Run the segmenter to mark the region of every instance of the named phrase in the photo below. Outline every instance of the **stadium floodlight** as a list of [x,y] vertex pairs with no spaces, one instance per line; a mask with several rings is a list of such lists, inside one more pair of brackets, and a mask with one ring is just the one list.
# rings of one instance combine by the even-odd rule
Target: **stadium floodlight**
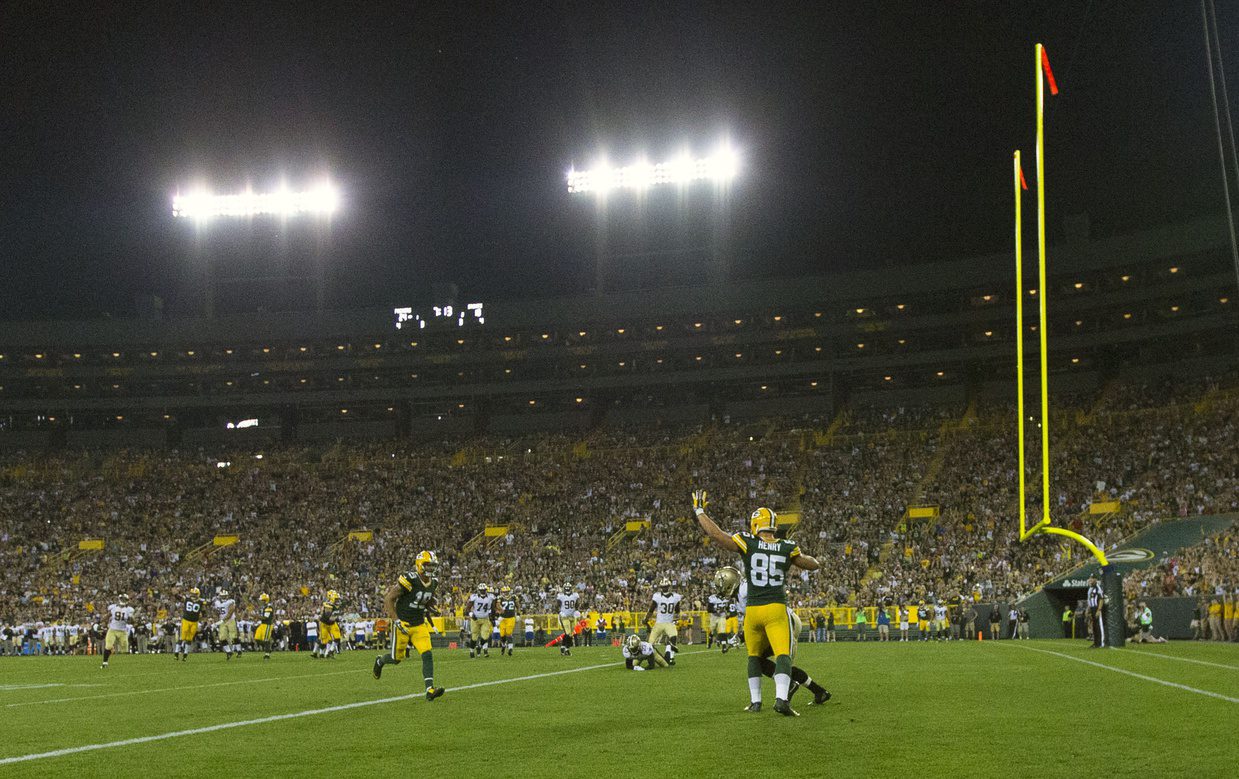
[[174,217],[202,220],[218,217],[250,217],[262,215],[292,216],[302,214],[329,215],[335,211],[339,204],[339,192],[330,184],[323,184],[312,189],[298,192],[286,189],[282,189],[269,193],[257,193],[250,191],[229,195],[217,195],[202,191],[175,195],[172,202],[172,213]]
[[738,154],[729,145],[723,145],[712,155],[700,158],[683,155],[668,161],[652,164],[642,161],[625,167],[613,168],[604,161],[592,169],[579,171],[574,168],[567,173],[568,192],[573,193],[591,193],[604,194],[615,189],[629,189],[640,190],[655,186],[673,184],[685,185],[697,181],[727,182],[738,174],[740,163]]

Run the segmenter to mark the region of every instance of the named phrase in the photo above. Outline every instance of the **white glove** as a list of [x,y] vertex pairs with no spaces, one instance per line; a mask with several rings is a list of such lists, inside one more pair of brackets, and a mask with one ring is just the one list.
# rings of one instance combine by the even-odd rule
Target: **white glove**
[[643,671],[647,670],[643,667],[638,665],[639,666],[634,666],[633,670],[636,671]]

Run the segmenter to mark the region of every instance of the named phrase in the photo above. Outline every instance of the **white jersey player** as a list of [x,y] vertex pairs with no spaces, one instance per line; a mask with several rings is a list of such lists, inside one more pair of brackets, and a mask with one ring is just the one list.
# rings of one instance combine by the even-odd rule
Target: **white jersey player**
[[644,620],[648,624],[652,616],[655,620],[649,635],[649,643],[656,644],[661,638],[667,648],[669,663],[674,665],[676,651],[678,653],[676,620],[679,614],[682,595],[672,591],[672,581],[668,578],[663,578],[659,585],[660,589],[653,594],[652,602]]
[[236,602],[225,589],[220,589],[213,603],[219,619],[217,623],[217,638],[226,653],[226,659],[231,660],[235,652],[239,657],[241,649],[236,611]]
[[111,654],[115,651],[129,652],[129,636],[135,610],[129,603],[128,595],[123,593],[118,596],[117,602],[108,606],[108,612],[109,618],[103,654],[102,668],[107,668]]
[[480,583],[476,592],[469,597],[466,606],[466,611],[470,618],[470,638],[468,642],[470,659],[476,656],[489,656],[489,646],[493,627],[492,620],[495,597],[486,583]]
[[571,583],[564,583],[561,593],[557,594],[559,622],[564,634],[560,647],[561,655],[571,655],[571,648],[574,643],[574,634],[576,618],[579,613],[578,609],[579,595]]
[[651,668],[658,667],[664,668],[669,666],[669,661],[664,655],[660,654],[650,642],[641,641],[637,634],[629,634],[622,643],[622,654],[629,670],[644,671],[647,667]]
[[707,637],[707,649],[711,648],[716,641],[722,646],[726,646],[726,622],[729,614],[731,600],[712,593],[707,600],[707,606],[709,617],[709,631]]

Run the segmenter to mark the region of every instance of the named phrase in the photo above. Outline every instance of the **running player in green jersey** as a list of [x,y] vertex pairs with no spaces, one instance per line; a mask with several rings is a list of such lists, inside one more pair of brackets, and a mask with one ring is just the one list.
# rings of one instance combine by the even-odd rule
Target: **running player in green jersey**
[[385,664],[398,664],[410,645],[421,657],[427,700],[432,701],[444,694],[445,688],[433,686],[433,663],[430,635],[430,617],[434,612],[434,601],[438,580],[435,575],[438,569],[438,560],[434,552],[422,551],[416,556],[414,572],[405,572],[385,593],[385,610],[392,622],[391,629],[392,636],[390,653],[378,656],[374,662],[373,675],[378,680]]

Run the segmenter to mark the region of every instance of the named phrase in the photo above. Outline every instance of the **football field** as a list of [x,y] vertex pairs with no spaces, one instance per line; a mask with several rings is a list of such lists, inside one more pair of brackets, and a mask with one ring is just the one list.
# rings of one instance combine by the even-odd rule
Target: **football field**
[[801,645],[797,662],[835,695],[825,706],[811,706],[807,689],[792,700],[802,716],[788,719],[773,713],[773,684],[765,680],[765,711],[748,715],[744,655],[686,647],[675,668],[636,673],[626,671],[616,648],[578,648],[569,659],[542,647],[473,661],[462,651],[436,650],[436,681],[449,689],[439,701],[425,701],[417,659],[387,668],[380,682],[369,674],[374,652],[350,652],[330,661],[283,653],[266,662],[253,653],[228,663],[221,655],[194,655],[184,664],[165,656],[117,656],[105,672],[94,657],[0,658],[0,775],[131,774],[143,766],[160,776],[263,775],[389,776],[398,773],[469,777],[495,770],[519,776],[580,771],[670,776],[714,776],[739,770],[757,775],[963,775],[967,776],[1234,775],[1239,717],[1239,645],[1173,644],[1090,651],[1079,641],[986,642]]

